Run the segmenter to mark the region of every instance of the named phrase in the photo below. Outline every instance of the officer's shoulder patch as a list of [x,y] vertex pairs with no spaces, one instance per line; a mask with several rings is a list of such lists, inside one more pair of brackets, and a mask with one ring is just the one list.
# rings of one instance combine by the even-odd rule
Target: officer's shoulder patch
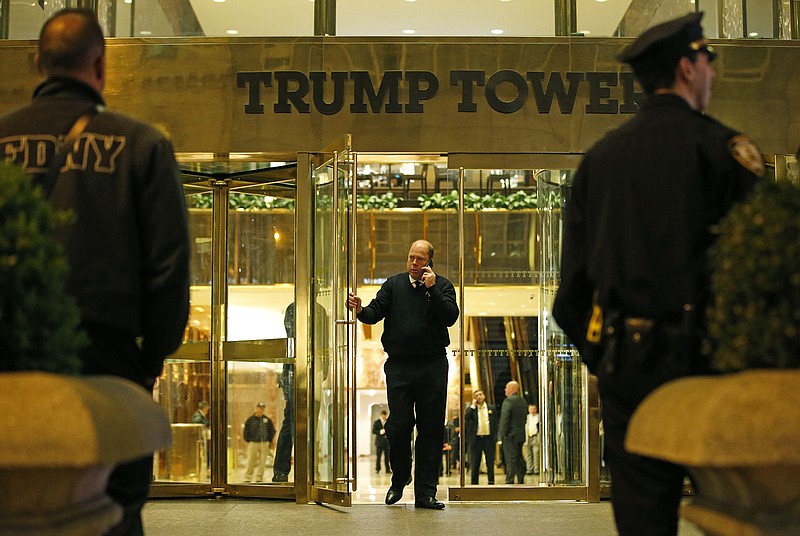
[[757,176],[762,177],[765,171],[764,161],[760,152],[754,143],[748,136],[739,134],[735,136],[728,141],[728,148],[731,154],[737,162]]

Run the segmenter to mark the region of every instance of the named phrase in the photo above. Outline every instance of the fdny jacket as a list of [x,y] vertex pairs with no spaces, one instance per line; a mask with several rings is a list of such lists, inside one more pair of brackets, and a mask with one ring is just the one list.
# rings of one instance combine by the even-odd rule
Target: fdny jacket
[[[77,300],[83,322],[129,336],[142,338],[142,370],[149,377],[158,376],[164,359],[180,345],[188,314],[188,265],[189,249],[186,211],[176,163],[171,143],[156,129],[118,113],[104,111],[95,117],[73,145],[50,197],[54,209],[72,211],[75,220],[60,231],[59,239],[64,246],[70,265],[68,290]],[[35,89],[32,103],[0,119],[0,158],[20,164],[32,175],[46,172],[58,145],[77,118],[95,105],[104,104],[101,96],[91,88],[74,79],[53,77]]]

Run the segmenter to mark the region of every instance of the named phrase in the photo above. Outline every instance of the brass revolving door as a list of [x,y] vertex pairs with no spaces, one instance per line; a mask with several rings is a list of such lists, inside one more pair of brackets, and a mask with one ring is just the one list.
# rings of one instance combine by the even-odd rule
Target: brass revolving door
[[294,497],[294,463],[285,476],[274,483],[277,443],[280,436],[294,437],[293,387],[284,389],[286,377],[294,362],[293,341],[294,318],[289,307],[294,301],[295,263],[294,255],[296,164],[256,159],[233,160],[227,156],[206,161],[189,161],[180,163],[189,216],[191,245],[191,310],[182,347],[168,359],[153,393],[172,421],[173,446],[156,454],[151,495],[160,496],[217,494],[283,498]]

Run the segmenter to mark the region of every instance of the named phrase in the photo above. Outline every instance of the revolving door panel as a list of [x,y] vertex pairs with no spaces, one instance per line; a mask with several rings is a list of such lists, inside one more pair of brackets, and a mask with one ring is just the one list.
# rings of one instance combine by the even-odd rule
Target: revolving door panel
[[[295,488],[289,478],[273,484],[274,449],[284,426],[293,444],[293,427],[284,423],[290,401],[279,384],[284,368],[292,368],[293,356],[286,325],[287,312],[294,299],[294,196],[297,166],[267,162],[208,162],[182,164],[193,252],[191,260],[191,313],[183,345],[166,362],[154,394],[171,418],[174,441],[171,448],[157,454],[152,495],[159,496],[225,493],[244,496],[293,497]],[[262,426],[245,435],[245,423],[257,413],[263,415]],[[248,446],[257,442],[259,449]]]

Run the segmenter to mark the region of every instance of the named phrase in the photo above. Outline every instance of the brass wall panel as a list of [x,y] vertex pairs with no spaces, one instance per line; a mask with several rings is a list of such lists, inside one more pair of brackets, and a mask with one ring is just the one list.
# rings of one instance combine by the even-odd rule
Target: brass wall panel
[[[458,111],[463,87],[451,84],[451,71],[472,70],[484,72],[487,79],[499,71],[517,72],[524,82],[527,72],[561,73],[609,73],[614,83],[624,71],[615,57],[629,39],[593,38],[376,38],[308,37],[300,38],[222,38],[118,39],[108,42],[109,83],[105,94],[111,107],[157,124],[170,133],[179,152],[262,152],[287,153],[316,150],[346,133],[352,133],[356,150],[369,152],[494,153],[582,153],[607,131],[631,116],[614,112],[613,108],[625,105],[622,87],[600,82],[608,96],[599,98],[586,79],[579,83],[571,113],[563,113],[554,102],[548,114],[538,111],[529,80],[525,100],[508,81],[497,84],[495,95],[502,102],[523,102],[519,111],[500,113],[488,106],[483,86],[474,89],[475,112]],[[727,40],[714,43],[721,54],[716,64],[718,72],[710,114],[752,136],[765,154],[793,154],[800,142],[800,45],[797,41]],[[312,70],[328,73],[324,99],[332,101],[330,72],[368,71],[376,88],[386,71],[426,71],[434,74],[440,83],[437,95],[421,102],[423,113],[351,112],[353,80],[345,80],[344,107],[337,113],[326,115],[316,110],[310,92],[304,99],[311,104],[309,112],[274,113],[279,84],[260,88],[264,114],[245,114],[250,88],[237,86],[237,72],[297,71],[307,77]],[[33,64],[34,41],[4,41],[0,46],[0,114],[26,103],[39,79]],[[399,103],[409,104],[408,80],[399,81]],[[586,113],[594,94],[595,102],[611,108],[607,113]]]

